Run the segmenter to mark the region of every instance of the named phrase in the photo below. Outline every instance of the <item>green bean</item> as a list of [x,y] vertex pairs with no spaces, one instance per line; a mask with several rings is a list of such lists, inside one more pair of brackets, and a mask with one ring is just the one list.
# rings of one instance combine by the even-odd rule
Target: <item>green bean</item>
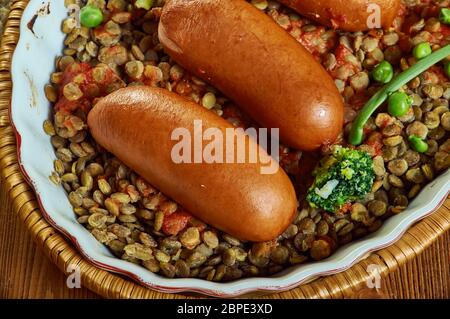
[[446,58],[450,53],[450,45],[448,45],[434,52],[430,55],[416,63],[407,70],[399,74],[389,83],[374,95],[372,97],[359,112],[352,125],[349,137],[349,142],[353,145],[358,145],[362,143],[363,139],[363,129],[365,124],[370,117],[377,109],[388,97],[392,93],[398,91],[401,87],[438,62]]

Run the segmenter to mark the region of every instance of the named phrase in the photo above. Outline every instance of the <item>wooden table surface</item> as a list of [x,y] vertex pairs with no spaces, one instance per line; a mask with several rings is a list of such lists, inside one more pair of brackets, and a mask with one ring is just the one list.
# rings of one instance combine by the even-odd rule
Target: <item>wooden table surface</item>
[[[36,246],[26,231],[19,219],[13,212],[7,195],[3,190],[4,183],[0,180],[0,299],[5,298],[96,298],[100,297],[85,288],[69,289],[66,284],[66,278]],[[383,296],[394,298],[450,298],[450,231],[443,235],[419,257],[409,262],[396,271],[381,279],[381,291]]]

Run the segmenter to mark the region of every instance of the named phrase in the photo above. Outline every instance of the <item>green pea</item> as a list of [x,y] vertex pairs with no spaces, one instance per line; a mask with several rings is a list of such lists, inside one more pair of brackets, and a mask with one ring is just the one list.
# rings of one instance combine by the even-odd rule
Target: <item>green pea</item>
[[450,79],[450,62],[446,62],[444,65],[444,72]]
[[414,47],[413,51],[413,55],[417,61],[424,58],[432,53],[432,49],[429,43],[427,42],[422,42]]
[[383,61],[380,63],[373,69],[371,74],[373,79],[381,83],[387,83],[391,81],[393,77],[394,73],[392,65],[388,62],[387,61]]
[[136,8],[140,8],[143,9],[148,10],[153,6],[154,2],[154,0],[136,0],[135,5]]
[[87,5],[81,9],[80,12],[80,20],[81,24],[85,27],[92,28],[94,28],[100,25],[103,21],[103,15],[102,11],[98,8],[92,5]]
[[450,9],[448,8],[442,8],[440,11],[439,18],[440,22],[446,24],[450,24]]
[[405,93],[403,92],[395,92],[389,96],[388,103],[388,112],[393,116],[399,117],[405,115],[408,111],[412,104],[412,98]]
[[424,153],[428,151],[428,144],[423,140],[419,137],[414,135],[412,135],[408,137],[409,142],[412,149],[420,153]]

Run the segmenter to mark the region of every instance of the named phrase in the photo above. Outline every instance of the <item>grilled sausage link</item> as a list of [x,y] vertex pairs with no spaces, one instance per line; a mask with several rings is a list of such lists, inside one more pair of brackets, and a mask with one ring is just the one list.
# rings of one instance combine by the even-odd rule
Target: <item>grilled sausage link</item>
[[[311,19],[320,23],[340,30],[356,32],[357,31],[365,31],[372,28],[380,27],[389,28],[392,24],[394,19],[398,13],[401,0],[317,0],[310,1],[300,0],[277,0],[281,3],[291,8],[301,14]],[[376,26],[376,22],[380,22],[380,26]]]
[[[278,165],[252,138],[236,129],[224,119],[196,104],[166,90],[148,87],[127,87],[119,90],[101,99],[88,114],[88,124],[90,131],[97,142],[165,194],[172,198],[195,216],[209,224],[240,239],[255,241],[272,240],[285,230],[291,221],[297,206],[296,194],[290,179]],[[178,138],[172,139],[178,132],[189,132],[192,137],[199,138],[199,133],[194,130],[194,121],[200,121],[205,134],[208,129],[216,130],[225,137],[228,129],[232,132],[231,149],[226,146],[223,155],[231,153],[233,159],[239,145],[244,145],[245,157],[244,163],[230,162],[207,163],[205,159],[194,163],[195,159],[183,163],[173,157],[173,152]],[[250,161],[250,150],[258,150],[258,161]],[[276,168],[269,174],[262,174],[261,168],[270,166]],[[192,157],[196,151],[192,143]],[[218,148],[224,145],[217,143]]]
[[306,49],[280,27],[269,17],[244,0],[171,0],[163,8],[159,26],[159,38],[166,52],[178,63],[198,77],[212,84],[233,100],[262,126],[270,128],[279,128],[281,140],[287,145],[302,150],[317,150],[321,145],[333,142],[341,131],[343,124],[343,106],[342,99],[331,77]]

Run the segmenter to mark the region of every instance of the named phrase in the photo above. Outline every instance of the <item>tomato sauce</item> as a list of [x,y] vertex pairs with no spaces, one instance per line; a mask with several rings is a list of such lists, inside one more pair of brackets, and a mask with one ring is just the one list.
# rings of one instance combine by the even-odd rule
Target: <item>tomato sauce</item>
[[348,56],[353,55],[353,54],[349,48],[342,44],[339,44],[334,53],[336,58],[336,66],[330,71],[330,75],[334,78],[338,78],[338,70],[341,66],[342,67],[349,69],[351,74],[354,74],[360,71],[360,67],[357,65],[349,61]]
[[377,132],[373,132],[368,138],[365,143],[366,144],[372,147],[373,147],[375,155],[376,156],[381,155],[383,146],[382,136],[381,133]]
[[184,229],[186,228],[186,226],[193,216],[184,211],[177,211],[173,213],[165,215],[163,221],[162,230],[165,234],[170,235],[176,235]]
[[334,45],[334,38],[332,37],[330,38],[324,37],[326,30],[324,27],[316,27],[315,31],[305,32],[298,38],[299,42],[317,59],[324,54],[330,50]]
[[358,91],[360,92],[356,92],[349,100],[349,104],[354,110],[358,110],[362,108],[366,103],[369,99],[370,97],[367,91]]
[[[71,113],[78,109],[88,112],[92,106],[95,99],[106,95],[116,89],[125,86],[125,83],[116,75],[112,69],[105,65],[100,65],[94,68],[89,63],[73,63],[65,68],[59,88],[59,97],[58,101],[55,105],[55,110]],[[76,83],[82,93],[82,96],[76,100],[69,100],[64,94],[64,87],[70,83]]]

